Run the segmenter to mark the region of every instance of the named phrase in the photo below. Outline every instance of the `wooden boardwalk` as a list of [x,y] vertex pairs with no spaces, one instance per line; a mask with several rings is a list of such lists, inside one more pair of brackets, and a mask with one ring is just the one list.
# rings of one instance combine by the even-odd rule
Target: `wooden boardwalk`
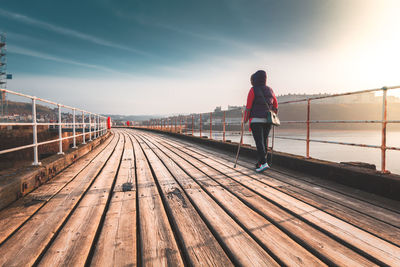
[[112,137],[47,183],[0,212],[0,266],[81,266],[85,265],[104,266],[274,266],[400,266],[400,204],[314,178],[279,169],[272,169],[262,174],[255,173],[252,164],[242,161],[234,170],[231,157],[225,154],[160,135],[134,130],[115,130]]

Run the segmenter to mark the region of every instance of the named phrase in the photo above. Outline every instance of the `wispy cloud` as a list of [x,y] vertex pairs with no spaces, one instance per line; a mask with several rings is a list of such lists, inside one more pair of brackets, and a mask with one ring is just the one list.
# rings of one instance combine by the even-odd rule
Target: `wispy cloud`
[[76,38],[94,43],[100,45],[110,47],[127,51],[147,56],[154,56],[147,52],[138,49],[108,41],[91,35],[74,30],[67,28],[59,26],[35,19],[21,14],[8,11],[0,8],[0,16],[6,17],[26,24],[33,25],[37,27],[51,31],[56,33]]
[[207,33],[196,31],[179,26],[175,26],[164,21],[162,21],[142,15],[140,16],[131,17],[130,19],[134,19],[137,22],[144,25],[148,25],[179,34],[200,40],[217,43],[224,45],[227,47],[233,47],[239,49],[248,53],[252,53],[252,51],[258,48],[258,47],[251,44],[242,42],[225,36],[220,33],[211,33],[207,29]]
[[8,52],[28,56],[34,57],[42,59],[47,60],[63,63],[70,64],[83,67],[100,70],[107,72],[118,74],[125,74],[109,68],[92,64],[85,63],[68,59],[55,56],[40,52],[25,48],[13,45],[14,46],[8,46]]

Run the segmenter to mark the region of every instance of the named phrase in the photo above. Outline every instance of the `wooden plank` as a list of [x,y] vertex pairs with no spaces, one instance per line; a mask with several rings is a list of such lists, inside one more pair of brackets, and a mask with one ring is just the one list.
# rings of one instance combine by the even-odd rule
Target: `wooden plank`
[[61,265],[68,266],[83,266],[86,262],[100,224],[101,218],[105,210],[121,159],[123,151],[125,139],[122,135],[114,152],[107,162],[103,169],[82,199],[66,223],[59,232],[57,236],[45,253],[39,264],[41,266],[48,266],[52,265],[57,266]]
[[177,245],[160,197],[153,179],[151,171],[144,154],[137,141],[132,138],[136,162],[137,180],[139,215],[139,224],[141,260],[141,265],[146,266],[183,266],[184,264]]
[[185,173],[187,172],[191,173],[192,169],[186,169],[184,171],[173,161],[159,150],[155,149],[154,151],[157,155],[166,165],[168,169],[178,181],[188,197],[196,208],[199,213],[211,228],[214,234],[221,244],[225,246],[225,250],[229,251],[230,257],[236,265],[251,266],[278,266],[275,260],[242,228],[205,192],[201,188],[198,184],[194,182],[192,178]]
[[[180,164],[185,165],[185,169],[191,169],[190,173],[194,176],[197,171],[196,180],[203,184],[205,189],[209,191],[214,197],[224,199],[222,195],[227,193],[222,189],[227,189],[232,194],[238,197],[243,201],[272,221],[283,228],[303,244],[310,248],[317,254],[321,255],[333,264],[344,266],[370,266],[375,265],[351,250],[306,224],[267,201],[244,187],[239,185],[226,177],[211,171],[211,170],[188,155],[183,155],[184,158],[189,160],[192,164],[196,165],[204,171],[216,181],[225,186],[217,191],[218,186],[211,179],[207,179],[206,176],[184,162],[182,156],[179,158],[179,151],[169,147],[170,151],[161,148],[168,156],[175,160],[179,160]],[[242,216],[243,223],[249,223],[251,216],[244,212],[245,208],[241,208],[241,204],[233,200],[225,200],[231,205],[224,205],[229,209],[231,213],[240,218]],[[284,246],[281,240],[276,240],[271,244],[276,246],[273,250],[285,261],[289,260],[284,258],[286,252],[292,253],[296,246],[292,248],[288,245]],[[292,265],[297,265],[296,258],[291,262],[285,262],[285,264]],[[260,227],[248,225],[250,229],[257,229]],[[303,261],[303,256],[293,253]],[[309,261],[305,266],[310,265]],[[172,153],[173,150],[177,154]]]
[[277,190],[258,181],[256,174],[248,175],[244,175],[238,172],[234,169],[229,169],[219,164],[214,161],[214,167],[223,173],[229,170],[229,177],[253,190],[259,194],[282,207],[286,208],[298,216],[334,235],[368,255],[385,264],[392,265],[400,265],[400,248],[366,232],[322,211]]
[[[271,170],[261,175],[257,175],[260,181],[278,190],[303,201],[332,215],[352,224],[387,241],[400,246],[400,229],[390,224],[370,216],[366,215],[373,208],[367,203],[363,203],[358,200],[356,205],[357,211],[344,205],[355,202],[345,198],[342,198],[340,194],[314,186],[312,187],[300,181],[297,181],[291,177],[288,177],[281,173]],[[179,146],[182,150],[200,160],[207,159],[209,163],[217,161],[229,169],[233,169],[231,163],[213,156],[205,157],[204,154],[198,154],[183,146]],[[395,223],[400,222],[400,214],[396,214],[386,210],[380,210],[381,217],[389,213],[390,222]],[[244,168],[239,165],[236,170],[243,174],[250,175],[255,173],[252,169]]]
[[90,266],[137,266],[136,231],[136,197],[134,192],[114,192],[112,198],[109,209],[106,216],[100,237],[96,245],[95,251]]
[[[105,219],[98,241],[96,245],[91,263],[92,266],[137,266],[136,229],[136,187],[135,164],[132,144],[131,140],[127,136],[123,156],[110,205],[106,215]],[[132,182],[132,187],[130,191],[122,192],[122,185],[127,182]]]
[[0,245],[6,239],[24,223],[54,196],[80,173],[83,169],[87,167],[91,161],[99,155],[111,141],[113,138],[109,138],[106,142],[102,144],[81,158],[65,170],[46,183],[24,197],[19,199],[8,207],[0,211]]
[[[383,198],[379,196],[352,188],[326,180],[309,175],[305,176],[290,170],[282,170],[282,167],[277,169],[291,175],[282,181],[311,191],[315,193],[335,201],[355,210],[365,210],[369,216],[370,216],[388,223],[396,227],[400,227],[400,222],[399,218],[400,214],[400,202]],[[172,142],[177,146],[186,148],[196,153],[200,156],[204,156],[204,152],[208,155],[204,157],[210,157],[218,161],[231,166],[232,157],[229,156],[211,148],[206,148],[198,146],[193,146],[193,144],[183,141],[172,140],[171,138],[166,139],[158,135],[157,138],[163,138],[163,140],[170,143]],[[253,164],[239,159],[239,164],[253,170],[254,166]],[[273,167],[267,174],[272,173],[279,173],[275,171]],[[276,179],[280,179],[280,177],[273,177]]]
[[149,147],[144,141],[138,140],[147,157],[155,174],[167,207],[170,212],[173,223],[175,225],[177,234],[183,245],[184,254],[187,255],[188,264],[192,266],[233,266],[230,260],[200,217],[179,185],[174,178],[153,151]]
[[[120,192],[126,190],[130,188],[132,191],[136,192],[136,181],[135,162],[135,158],[133,150],[133,146],[130,135],[124,131],[122,131],[123,133],[127,135],[127,140],[124,152],[124,156],[122,161],[114,189],[115,192]],[[127,185],[131,182],[130,186]]]
[[91,161],[88,167],[84,169],[81,173],[45,205],[31,218],[9,239],[0,247],[0,266],[23,266],[32,265],[36,261],[72,211],[91,184],[91,183],[100,171],[113,151],[117,143],[119,138],[114,138],[110,144],[98,157]]
[[[282,173],[277,172],[273,170],[270,170],[259,177],[267,180],[269,185],[277,189],[300,199],[314,206],[324,210],[332,215],[336,216],[388,241],[398,245],[400,244],[400,214],[371,204],[370,203],[346,196],[335,191],[313,184],[310,185],[302,180],[298,180],[299,175],[292,177],[288,177]],[[221,159],[220,154],[215,154],[207,157],[222,164],[229,168],[232,164],[227,160]],[[244,163],[248,169],[240,167],[236,169],[245,174],[254,173],[252,164]],[[189,148],[185,147],[188,153],[192,153],[198,159],[206,158],[203,153],[197,154],[196,148]]]
[[[332,200],[320,196],[315,193],[287,184],[282,183],[274,178],[278,175],[272,174],[268,174],[271,176],[260,176],[260,181],[263,182],[267,181],[267,184],[272,185],[280,191],[292,196],[328,213],[353,225],[396,245],[400,246],[400,229],[390,224],[367,215],[369,211],[364,207],[359,210],[355,210],[342,205],[342,204]],[[244,174],[248,173],[250,170],[245,170]],[[400,220],[400,214],[398,219]]]

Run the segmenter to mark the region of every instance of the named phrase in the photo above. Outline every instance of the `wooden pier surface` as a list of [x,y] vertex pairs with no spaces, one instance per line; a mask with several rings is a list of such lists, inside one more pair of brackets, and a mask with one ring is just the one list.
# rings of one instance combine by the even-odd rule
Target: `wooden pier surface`
[[234,170],[231,156],[209,149],[158,134],[128,129],[113,130],[113,136],[50,181],[6,208],[0,211],[0,266],[81,266],[85,265],[102,266],[326,266],[400,266],[400,203],[353,190],[349,188],[280,169],[271,169],[262,174],[255,174],[253,164],[241,160]]

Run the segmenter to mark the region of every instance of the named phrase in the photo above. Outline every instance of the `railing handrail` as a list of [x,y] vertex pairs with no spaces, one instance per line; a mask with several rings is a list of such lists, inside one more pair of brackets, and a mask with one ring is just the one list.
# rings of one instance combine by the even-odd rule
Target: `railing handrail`
[[16,92],[11,90],[0,88],[0,92],[5,92],[11,94],[28,98],[33,99],[39,100],[39,101],[43,102],[57,106],[61,106],[61,107],[73,110],[75,109],[75,110],[83,112],[87,114],[98,115],[104,118],[106,118],[105,117],[95,113],[84,110],[79,108],[73,107],[59,103],[49,100],[21,93]]
[[[280,102],[279,105],[303,102],[307,102],[307,119],[299,121],[281,121],[281,123],[293,124],[304,123],[307,125],[307,134],[306,138],[276,137],[278,138],[302,141],[306,141],[306,157],[310,159],[310,142],[314,142],[336,144],[372,148],[381,148],[381,171],[386,174],[386,150],[395,150],[400,151],[400,147],[386,146],[386,129],[388,123],[400,123],[400,120],[387,120],[387,90],[400,89],[400,86],[391,86],[389,87],[385,87],[351,92],[314,97]],[[315,100],[366,93],[379,92],[377,91],[382,91],[382,120],[311,120],[311,102]],[[310,125],[314,123],[378,123],[382,124],[382,141],[380,146],[374,145],[361,144],[310,139],[310,134],[311,130]],[[199,121],[196,127],[196,132],[198,128],[201,138],[202,136],[202,115],[209,114],[210,124],[210,137],[212,140],[212,117],[213,119],[212,112],[205,112],[207,113],[202,113],[186,115],[180,115],[156,119],[151,119],[142,123],[142,127],[157,128],[166,131],[172,131],[173,120],[177,117],[192,118],[191,133],[193,136],[195,127],[194,116],[199,116],[195,119]],[[225,140],[225,130],[226,112],[235,112],[239,110],[243,110],[243,108],[217,111],[223,113],[221,124],[223,125],[223,140]],[[185,127],[186,134],[189,134],[188,126],[186,122]],[[182,132],[182,126],[178,131]]]
[[279,103],[280,105],[282,104],[286,104],[300,102],[305,102],[309,100],[311,101],[313,100],[317,100],[329,98],[344,96],[360,94],[365,93],[377,92],[379,91],[396,89],[400,89],[400,85],[398,86],[394,86],[378,88],[363,90],[356,91],[343,93],[329,95],[313,97],[288,101],[284,101]]
[[[38,154],[38,146],[59,141],[59,150],[58,154],[63,154],[62,144],[63,140],[72,139],[73,137],[73,148],[77,148],[76,143],[76,138],[82,136],[82,144],[86,143],[85,135],[89,135],[89,141],[92,141],[92,132],[94,139],[105,134],[107,130],[106,123],[106,117],[101,115],[78,108],[58,103],[45,99],[5,89],[0,88],[0,94],[6,93],[27,98],[32,101],[32,122],[0,122],[0,126],[32,126],[33,132],[33,143],[27,145],[11,148],[0,150],[0,155],[33,147],[34,153],[33,165],[40,165]],[[36,101],[39,101],[57,106],[58,114],[57,122],[47,123],[37,122],[37,114],[36,109],[37,105]],[[37,137],[37,126],[58,126],[58,138],[41,142],[38,142]],[[72,111],[72,122],[62,122],[62,114],[61,109],[64,108]],[[62,129],[64,125],[72,128],[73,136],[62,137]],[[78,125],[82,130],[82,134],[76,134],[76,129]],[[76,122],[76,116],[82,116],[82,122]],[[89,122],[85,123],[85,116],[88,116]],[[85,133],[85,129],[88,125],[89,132]],[[82,114],[77,115],[75,111],[80,111]]]

